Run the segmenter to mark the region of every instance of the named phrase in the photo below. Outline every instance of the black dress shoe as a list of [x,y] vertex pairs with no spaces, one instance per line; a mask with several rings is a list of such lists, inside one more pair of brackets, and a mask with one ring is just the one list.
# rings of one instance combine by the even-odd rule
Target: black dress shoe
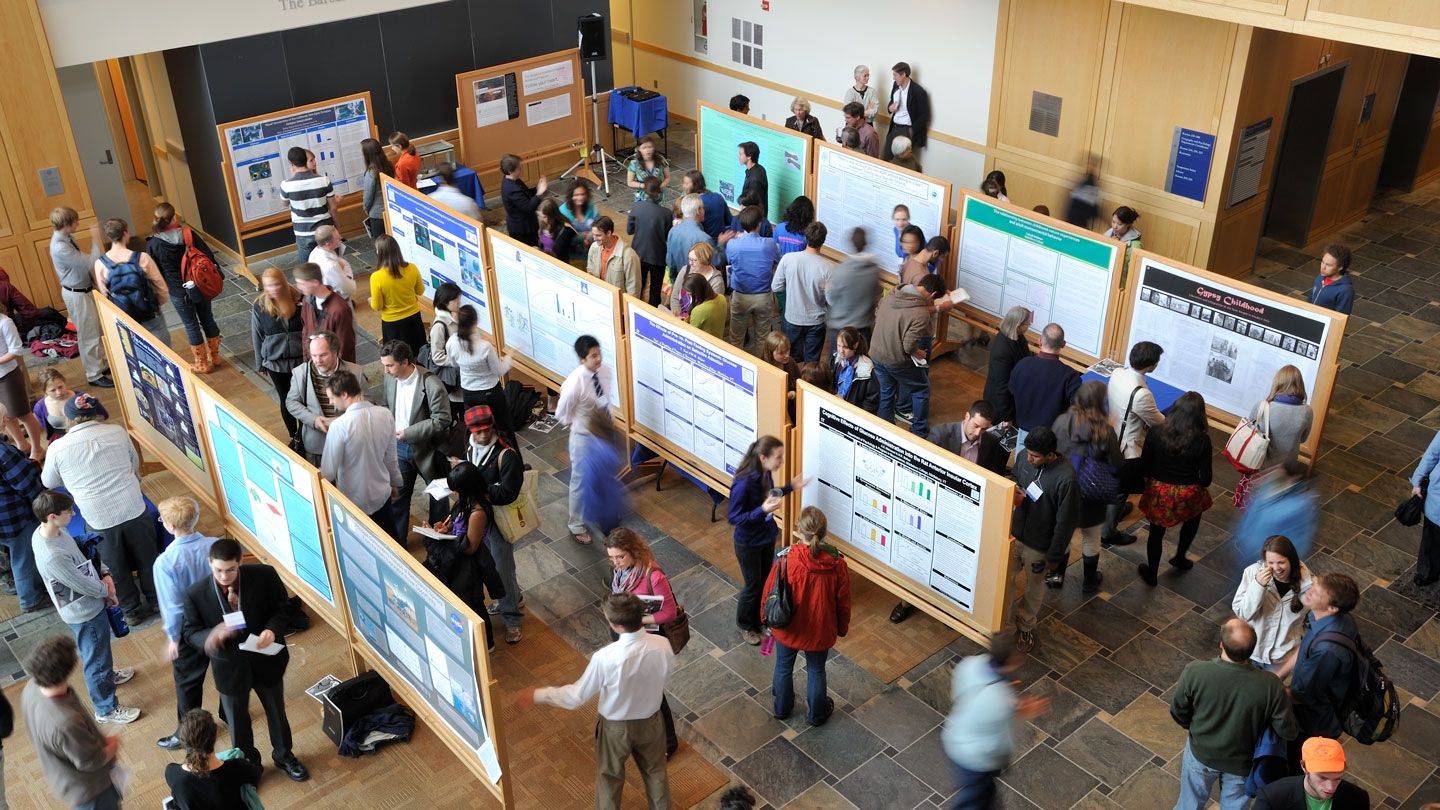
[[88,385],[99,388],[113,389],[115,386],[114,382],[108,377],[101,377],[94,380],[87,381]]
[[183,746],[182,742],[173,734],[157,740],[157,746],[166,750],[177,750]]
[[276,766],[282,769],[291,780],[298,782],[306,781],[309,777],[309,771],[293,755],[282,761],[275,761]]
[[1114,534],[1102,537],[1102,545],[1109,547],[1130,545],[1136,543],[1136,536],[1122,532],[1118,532]]
[[1423,577],[1420,574],[1416,573],[1413,578],[1413,582],[1416,586],[1425,587],[1440,581],[1440,574]]
[[914,610],[913,606],[905,602],[899,602],[892,611],[889,617],[889,622],[898,624],[906,620]]

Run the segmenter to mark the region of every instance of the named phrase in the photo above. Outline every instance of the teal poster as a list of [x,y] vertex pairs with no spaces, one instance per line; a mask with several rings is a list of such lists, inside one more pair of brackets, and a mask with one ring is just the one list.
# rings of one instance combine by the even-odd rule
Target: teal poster
[[766,169],[769,188],[767,215],[772,222],[780,220],[786,208],[794,198],[805,194],[805,181],[812,145],[810,136],[790,131],[779,131],[763,125],[755,119],[707,107],[701,107],[699,168],[705,177],[707,189],[721,195],[732,208],[738,208],[738,197],[744,184],[745,168],[739,161],[739,144],[748,141],[756,143],[760,152],[758,163]]

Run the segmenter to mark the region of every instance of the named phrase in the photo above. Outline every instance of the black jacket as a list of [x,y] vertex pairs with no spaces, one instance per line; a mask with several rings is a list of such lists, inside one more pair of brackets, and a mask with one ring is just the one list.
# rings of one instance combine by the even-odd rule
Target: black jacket
[[562,222],[560,229],[553,239],[552,249],[547,253],[562,262],[568,263],[573,255],[575,247],[582,241],[580,236],[573,226],[568,222]]
[[[1306,810],[1307,806],[1304,784],[1304,775],[1283,778],[1262,787],[1256,795],[1252,810]],[[1363,789],[1349,782],[1341,781],[1332,799],[1331,810],[1369,810],[1371,805],[1368,793]]]
[[1022,359],[1031,355],[1030,347],[1023,334],[1019,340],[1012,339],[1003,333],[998,333],[991,341],[987,374],[982,397],[996,408],[996,422],[1015,422],[1015,402],[1009,386],[1010,375],[1016,364]]
[[1207,487],[1212,483],[1212,443],[1208,432],[1201,432],[1184,448],[1177,452],[1167,449],[1158,432],[1151,432],[1142,450],[1141,464],[1145,477],[1173,485],[1195,485]]
[[528,244],[534,244],[539,231],[536,211],[543,198],[522,181],[504,177],[502,181],[501,191],[502,201],[506,214],[506,227],[509,235]]
[[[289,658],[288,648],[273,656],[239,650],[239,645],[251,634],[258,635],[267,628],[274,632],[276,644],[283,644],[288,624],[288,594],[279,576],[271,566],[260,564],[245,564],[240,567],[240,601],[247,628],[232,635],[211,659],[216,687],[222,695],[237,696],[248,693],[255,685],[271,686],[282,682]],[[182,639],[196,650],[202,651],[211,630],[222,623],[225,609],[219,589],[210,576],[186,589]]]
[[[981,436],[976,462],[981,467],[1002,476],[1007,476],[1007,466],[1009,454],[1002,447],[999,439],[988,431],[984,431]],[[958,421],[933,425],[927,438],[932,443],[956,455],[960,455],[964,437],[961,427],[962,423]]]
[[[1038,470],[1029,463],[1027,455],[1023,452],[1018,454],[1012,475],[1022,502],[1014,509],[1012,521],[1012,536],[1031,548],[1045,553],[1050,568],[1062,568],[1067,564],[1070,541],[1075,528],[1078,524],[1081,499],[1076,471],[1068,459],[1060,457],[1054,462]],[[1038,500],[1032,501],[1025,493],[1026,488],[1038,478],[1042,494]]]
[[287,374],[303,362],[303,345],[304,327],[300,308],[306,304],[303,300],[298,302],[295,311],[288,320],[272,316],[262,310],[258,303],[252,306],[251,321],[252,343],[254,362],[257,369],[269,372]]
[[[185,295],[181,266],[186,247],[182,236],[178,241],[172,241],[159,235],[154,235],[148,238],[145,251],[152,257],[164,279],[171,298],[181,297]],[[191,230],[193,245],[214,262],[213,252],[198,233]]]
[[673,217],[670,211],[654,201],[647,199],[635,203],[631,208],[627,222],[627,234],[632,235],[631,245],[642,263],[659,266],[666,265],[667,240],[672,224]]
[[[931,117],[930,105],[927,91],[911,78],[909,85],[907,107],[911,121],[911,139],[913,148],[918,149],[926,146]],[[892,84],[890,95],[890,103],[898,102],[899,97],[899,85]]]

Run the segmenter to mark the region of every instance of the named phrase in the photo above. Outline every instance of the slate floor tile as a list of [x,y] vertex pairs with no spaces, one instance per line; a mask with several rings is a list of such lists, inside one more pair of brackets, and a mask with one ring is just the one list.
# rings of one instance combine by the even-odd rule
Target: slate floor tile
[[1168,589],[1148,586],[1138,579],[1110,597],[1110,604],[1123,610],[1156,628],[1166,627],[1184,614],[1191,612],[1196,604]]
[[[828,689],[833,696],[843,700],[852,706],[861,706],[886,689],[886,684],[868,672],[849,657],[832,653],[826,668]],[[800,674],[803,670],[803,655],[797,658],[797,690]]]
[[822,782],[814,785],[785,806],[785,810],[856,810],[855,806],[842,796],[831,786]]
[[822,767],[787,740],[777,737],[748,756],[736,762],[731,769],[740,779],[774,807],[782,807],[821,780],[825,773]]
[[1239,569],[1235,571],[1228,577],[1199,566],[1186,571],[1182,571],[1162,562],[1162,567],[1168,569],[1159,576],[1159,587],[1164,587],[1177,593],[1204,608],[1223,600],[1228,602],[1232,597],[1238,582]]
[[1400,720],[1391,742],[1434,765],[1440,765],[1440,718],[1418,705],[1410,704],[1402,709]]
[[668,685],[668,690],[702,717],[718,708],[737,693],[743,691],[747,685],[742,679],[720,661],[712,657],[707,656],[699,658],[675,672]]
[[1002,780],[997,783],[995,806],[996,810],[1040,810],[1036,805]]
[[920,780],[891,759],[884,756],[876,756],[835,785],[836,790],[860,810],[894,810],[898,808],[914,808],[929,797],[933,792]]
[[702,566],[696,565],[675,576],[671,576],[670,583],[677,602],[685,607],[688,614],[701,612],[736,594],[737,589],[710,570]]
[[1334,558],[1360,569],[1367,571],[1384,580],[1393,581],[1414,564],[1414,556],[1392,547],[1375,537],[1366,537],[1360,534],[1331,553]]
[[1428,778],[1425,782],[1400,805],[1398,810],[1416,810],[1433,803],[1440,802],[1440,772]]
[[1060,679],[1059,683],[1092,703],[1110,715],[1117,714],[1149,688],[1148,684],[1105,659],[1097,656],[1089,659]]
[[[887,748],[887,744],[852,717],[838,711],[824,726],[808,728],[793,739],[794,745],[836,777],[844,778],[874,756]],[[778,722],[771,720],[774,725],[779,726]]]
[[1100,649],[1100,644],[1072,627],[1066,622],[1056,618],[1048,618],[1038,623],[1036,629],[1036,645],[1030,656],[1049,666],[1052,670],[1062,673],[1067,672]]
[[1168,761],[1182,751],[1187,738],[1187,732],[1175,723],[1169,713],[1169,704],[1152,694],[1144,694],[1111,719],[1111,725],[1155,754]]
[[708,713],[694,723],[695,729],[713,742],[728,756],[736,760],[742,759],[784,731],[784,726],[761,707],[741,693],[727,701],[716,710]]
[[1177,682],[1181,672],[1187,664],[1196,659],[1192,656],[1147,633],[1142,633],[1112,654],[1108,660],[1155,686],[1165,689]]
[[1099,719],[1093,718],[1057,746],[1055,750],[1090,774],[1111,787],[1118,787],[1142,766],[1151,760],[1153,756],[1146,748]]
[[735,624],[736,608],[736,599],[732,596],[725,599],[708,609],[690,615],[692,633],[698,632],[702,634],[717,647],[722,650],[729,650],[744,643],[739,631]]
[[1405,797],[1414,792],[1434,771],[1434,765],[1398,746],[1381,743],[1368,746],[1351,743],[1344,745],[1346,756],[1346,772],[1372,785],[1388,796]]
[[1146,623],[1104,600],[1095,600],[1079,608],[1064,619],[1067,625],[1085,634],[1102,646],[1112,650],[1119,648],[1132,638],[1144,631]]
[[1179,780],[1151,762],[1144,766],[1124,784],[1110,795],[1111,799],[1126,810],[1163,810],[1173,808],[1179,788]]
[[919,680],[912,683],[908,691],[924,703],[942,714],[948,713],[951,705],[951,687],[954,668],[954,664],[946,663],[932,670]]
[[1376,655],[1384,665],[1386,675],[1394,681],[1396,686],[1425,701],[1433,699],[1440,691],[1440,661],[1422,656],[1409,647],[1391,640],[1375,648]]
[[1364,617],[1403,638],[1410,636],[1432,617],[1433,613],[1417,603],[1378,586],[1373,586],[1362,591],[1360,605],[1356,608]]
[[[948,797],[959,788],[955,783],[955,776],[950,763],[944,752],[940,739],[941,729],[937,728],[933,730],[905,750],[892,757],[896,762],[918,778],[937,794]],[[1016,756],[1023,756],[1022,752]]]
[[919,699],[900,689],[892,686],[857,709],[854,714],[855,719],[895,748],[903,750],[943,721],[944,716],[922,703]]
[[1067,810],[1099,784],[1096,779],[1049,747],[1041,746],[1032,750],[1001,775],[1003,781],[1043,810]]

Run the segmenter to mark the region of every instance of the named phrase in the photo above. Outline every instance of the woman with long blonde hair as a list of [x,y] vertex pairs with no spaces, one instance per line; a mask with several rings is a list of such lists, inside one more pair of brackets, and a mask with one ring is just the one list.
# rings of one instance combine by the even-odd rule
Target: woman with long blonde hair
[[1306,403],[1307,395],[1302,372],[1295,365],[1286,365],[1278,370],[1272,380],[1272,387],[1266,399],[1252,407],[1248,417],[1270,436],[1270,442],[1262,467],[1258,470],[1243,474],[1237,484],[1232,503],[1237,508],[1244,508],[1248,502],[1251,489],[1261,473],[1298,456],[1299,446],[1309,438],[1314,422],[1313,409]]
[[288,281],[284,271],[271,267],[264,271],[261,278],[262,292],[254,301],[251,314],[251,335],[257,372],[271,380],[278,396],[282,418],[289,434],[293,436],[298,428],[298,422],[284,406],[291,386],[291,371],[304,361],[302,346],[304,329],[300,312],[301,294]]

